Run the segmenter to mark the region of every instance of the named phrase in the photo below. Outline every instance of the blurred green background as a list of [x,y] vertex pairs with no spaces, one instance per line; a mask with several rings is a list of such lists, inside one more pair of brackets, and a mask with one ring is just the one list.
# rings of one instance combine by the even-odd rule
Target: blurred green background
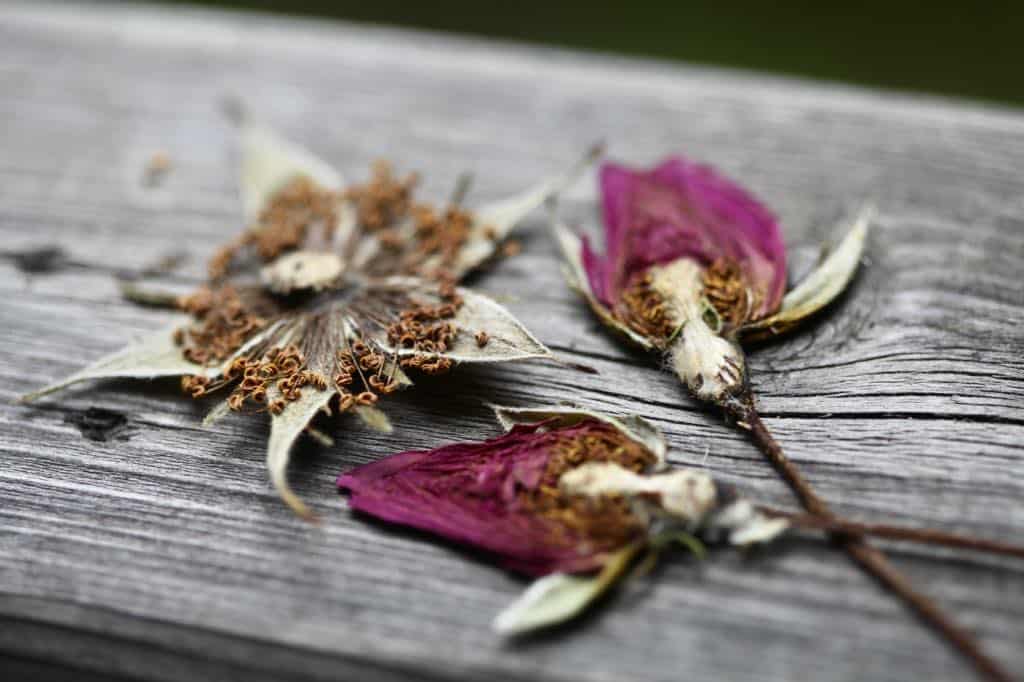
[[532,0],[498,2],[458,0],[431,2],[424,0],[295,0],[287,3],[264,0],[193,0],[193,4],[252,9],[408,26],[635,55],[648,56],[915,91],[983,99],[1020,106],[1024,105],[1024,2],[878,2],[757,2],[752,0],[655,2],[648,0],[587,4]]

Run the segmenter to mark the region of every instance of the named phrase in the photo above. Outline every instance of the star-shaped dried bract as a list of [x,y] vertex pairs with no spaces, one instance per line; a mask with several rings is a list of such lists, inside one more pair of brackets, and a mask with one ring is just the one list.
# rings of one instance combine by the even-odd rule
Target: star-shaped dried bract
[[440,374],[459,363],[487,363],[552,357],[551,352],[498,303],[483,295],[456,285],[460,278],[492,257],[500,244],[529,212],[559,191],[593,160],[593,152],[567,172],[509,199],[469,209],[461,205],[461,196],[441,205],[423,202],[415,196],[416,176],[395,177],[389,165],[378,162],[368,183],[346,186],[340,174],[323,160],[251,121],[241,122],[243,214],[249,227],[210,258],[208,284],[177,302],[188,318],[23,399],[30,400],[81,381],[121,377],[144,378],[181,376],[183,389],[195,398],[219,391],[225,400],[209,414],[208,422],[233,411],[268,411],[272,420],[266,458],[271,480],[285,502],[304,518],[313,514],[286,484],[286,469],[291,446],[318,411],[353,412],[374,428],[390,430],[390,422],[376,406],[379,399],[412,383],[410,373]]

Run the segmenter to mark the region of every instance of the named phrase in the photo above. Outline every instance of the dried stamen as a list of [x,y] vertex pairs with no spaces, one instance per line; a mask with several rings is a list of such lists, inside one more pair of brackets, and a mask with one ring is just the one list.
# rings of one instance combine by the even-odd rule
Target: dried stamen
[[655,463],[656,458],[649,450],[623,435],[621,431],[607,424],[592,421],[583,423],[569,434],[557,431],[551,432],[550,454],[539,484],[534,488],[520,490],[517,500],[529,511],[552,521],[552,532],[565,536],[565,541],[582,540],[598,547],[618,547],[635,538],[645,530],[646,522],[634,513],[628,501],[620,495],[604,495],[593,498],[565,493],[559,486],[559,480],[565,472],[589,462],[611,462],[638,473],[645,470]]
[[210,279],[217,280],[226,276],[235,257],[244,247],[253,246],[264,263],[272,261],[285,252],[299,248],[308,239],[312,228],[321,227],[324,241],[330,241],[338,221],[338,195],[321,187],[307,177],[301,176],[292,181],[276,193],[260,214],[256,223],[240,236],[217,251],[208,266]]
[[381,160],[374,163],[371,180],[367,184],[354,186],[346,190],[343,196],[355,204],[359,223],[366,229],[372,232],[383,230],[408,215],[411,205],[413,191],[418,181],[417,174],[409,174],[402,180],[395,179],[389,162]]
[[673,320],[665,299],[652,285],[653,278],[649,271],[634,276],[623,290],[620,301],[615,310],[616,316],[625,324],[638,333],[646,337],[667,341],[674,333],[679,324]]
[[450,349],[458,332],[457,327],[452,321],[464,302],[452,283],[446,282],[439,287],[440,304],[435,306],[424,304],[415,305],[401,312],[398,320],[389,325],[387,332],[388,341],[391,346],[398,349],[420,351],[421,354],[401,356],[398,361],[402,368],[415,368],[429,374],[438,374],[446,372],[453,366],[451,359],[439,355]]
[[196,318],[196,324],[176,332],[174,339],[177,344],[183,347],[184,358],[201,365],[214,365],[225,360],[238,350],[253,333],[267,325],[265,319],[246,308],[235,289],[229,285],[218,289],[203,287],[194,293],[178,301],[179,308]]
[[702,277],[704,289],[704,295],[724,322],[730,326],[737,326],[749,320],[753,312],[760,307],[759,297],[747,284],[741,269],[734,261],[719,258],[704,270]]

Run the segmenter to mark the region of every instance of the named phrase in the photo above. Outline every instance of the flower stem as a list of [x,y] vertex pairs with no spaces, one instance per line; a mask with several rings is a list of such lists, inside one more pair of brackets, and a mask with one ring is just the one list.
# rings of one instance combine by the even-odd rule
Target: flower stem
[[1024,558],[1024,547],[1003,542],[948,532],[930,528],[919,528],[881,524],[866,524],[839,518],[824,518],[818,515],[803,513],[795,513],[775,508],[762,506],[760,510],[770,516],[787,519],[795,528],[817,529],[854,536],[863,535],[885,539],[900,540],[924,544],[959,548],[1019,558]]
[[[845,531],[831,533],[847,554],[880,583],[902,599],[919,617],[942,635],[957,650],[967,658],[982,677],[997,682],[1010,682],[1012,678],[1002,669],[1000,665],[986,654],[972,635],[951,619],[932,599],[915,589],[911,582],[892,566],[882,552],[868,543],[862,534],[852,535]],[[748,430],[753,441],[795,492],[807,511],[827,522],[838,522],[825,501],[819,496],[794,463],[789,459],[762,421],[751,396],[748,394],[740,398],[734,398],[724,403],[723,407],[727,413],[735,418],[740,426]]]

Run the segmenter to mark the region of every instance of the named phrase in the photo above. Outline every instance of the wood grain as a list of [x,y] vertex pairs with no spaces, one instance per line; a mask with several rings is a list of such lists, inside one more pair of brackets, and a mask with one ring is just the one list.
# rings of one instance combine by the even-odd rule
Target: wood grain
[[[1024,542],[1024,290],[1024,117],[1018,112],[734,73],[357,26],[156,8],[7,4],[0,12],[0,321],[0,668],[19,679],[288,680],[679,680],[949,680],[969,678],[970,670],[844,558],[810,535],[749,556],[722,550],[700,566],[679,558],[620,592],[584,622],[526,642],[502,643],[487,626],[524,584],[459,549],[351,516],[332,486],[338,471],[395,451],[496,434],[482,401],[522,404],[568,400],[616,413],[642,412],[667,432],[676,462],[705,466],[770,505],[795,507],[788,492],[747,442],[685,396],[674,378],[603,332],[563,284],[542,215],[525,224],[522,255],[476,277],[472,284],[500,298],[541,338],[560,353],[600,369],[598,377],[538,364],[470,370],[427,381],[392,402],[396,433],[384,437],[346,421],[324,423],[339,440],[333,449],[302,442],[291,478],[296,488],[327,520],[320,529],[304,525],[277,501],[263,473],[265,422],[257,417],[229,419],[206,431],[197,425],[207,406],[181,399],[173,382],[114,382],[81,386],[29,408],[8,401],[79,367],[164,322],[164,315],[123,303],[112,278],[184,249],[192,258],[163,284],[187,289],[201,276],[204,254],[240,227],[231,128],[219,111],[226,96],[241,96],[266,122],[319,151],[355,179],[379,156],[425,172],[425,193],[444,197],[462,170],[476,174],[470,202],[510,194],[566,164],[594,140],[605,139],[613,156],[643,164],[673,150],[712,162],[762,195],[782,219],[795,277],[806,270],[843,219],[868,197],[880,206],[866,268],[838,306],[794,338],[756,350],[750,361],[766,421],[836,510],[865,520],[921,524]],[[1024,568],[1016,561],[888,545],[897,564],[971,630],[1012,672],[1024,676]],[[87,439],[67,419],[92,405],[124,413],[128,425],[106,443]],[[49,245],[61,245],[69,261],[55,272],[30,276],[18,269],[14,253]],[[561,208],[571,223],[593,230],[597,220],[592,176],[570,191]],[[174,166],[157,187],[142,185],[144,166],[156,152],[167,152]]]

